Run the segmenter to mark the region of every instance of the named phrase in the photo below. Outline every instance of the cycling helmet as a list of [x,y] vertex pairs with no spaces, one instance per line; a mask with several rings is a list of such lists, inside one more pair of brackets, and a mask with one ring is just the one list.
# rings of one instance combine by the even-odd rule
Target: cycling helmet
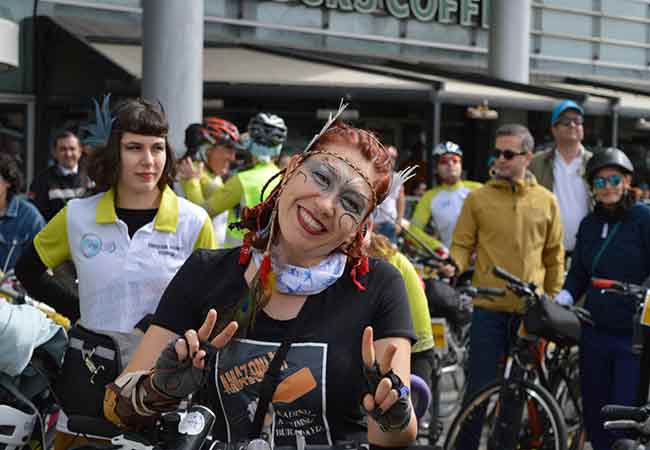
[[208,133],[215,141],[214,145],[229,145],[236,147],[240,140],[240,136],[238,128],[232,123],[226,120],[216,117],[208,117],[204,119],[203,126]]
[[441,143],[436,146],[433,151],[433,157],[437,158],[445,154],[453,154],[463,157],[463,153],[460,147],[455,143],[450,141],[446,141],[448,142]]
[[632,174],[634,171],[634,166],[624,152],[616,148],[611,147],[594,153],[592,157],[588,162],[586,168],[586,175],[589,185],[591,185],[595,174],[601,169],[607,167],[614,167],[619,169],[628,174]]
[[29,414],[9,405],[4,404],[0,406],[0,447],[4,450],[20,450],[27,444],[36,424],[37,418],[36,414]]
[[250,121],[248,125],[248,130],[250,138],[253,142],[269,147],[275,147],[284,143],[287,136],[287,128],[283,119],[277,115],[265,113],[257,113]]

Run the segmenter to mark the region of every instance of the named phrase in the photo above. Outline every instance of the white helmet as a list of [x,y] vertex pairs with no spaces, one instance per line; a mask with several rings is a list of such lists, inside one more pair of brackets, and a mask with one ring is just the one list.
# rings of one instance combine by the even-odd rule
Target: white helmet
[[23,448],[27,444],[34,429],[37,419],[37,415],[26,413],[8,405],[4,404],[0,406],[0,448],[7,450],[18,450]]
[[271,147],[281,145],[285,142],[287,135],[287,127],[283,119],[277,115],[266,113],[257,113],[250,121],[248,125],[248,132],[251,139],[256,143]]
[[438,144],[434,149],[433,154],[434,158],[437,158],[445,154],[453,154],[463,157],[463,153],[460,147],[456,143],[449,141],[442,143]]

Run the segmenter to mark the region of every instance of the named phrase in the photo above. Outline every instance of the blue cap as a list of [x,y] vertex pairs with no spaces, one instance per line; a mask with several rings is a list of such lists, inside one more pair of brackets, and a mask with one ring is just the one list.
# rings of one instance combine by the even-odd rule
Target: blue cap
[[561,114],[568,110],[574,110],[580,113],[580,115],[584,115],[584,111],[582,107],[578,105],[575,101],[571,100],[564,100],[557,104],[554,108],[552,112],[551,119],[551,127],[555,124]]

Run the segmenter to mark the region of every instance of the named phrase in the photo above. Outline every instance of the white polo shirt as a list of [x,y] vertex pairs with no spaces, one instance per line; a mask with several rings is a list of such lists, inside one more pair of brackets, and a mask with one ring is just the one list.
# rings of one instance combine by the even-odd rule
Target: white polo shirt
[[580,223],[584,217],[588,214],[590,201],[589,192],[583,178],[582,171],[584,153],[584,149],[581,149],[580,155],[567,164],[557,150],[554,158],[553,175],[553,191],[557,198],[560,210],[561,220],[563,226],[564,236],[564,247],[566,251],[573,251],[576,243],[576,237]]
[[154,220],[142,227],[130,239],[127,224],[117,218],[114,203],[114,194],[112,190],[82,199],[71,200],[46,226],[34,239],[35,248],[44,264],[52,269],[66,260],[73,260],[79,277],[80,321],[83,326],[96,330],[120,332],[130,332],[145,315],[155,312],[163,292],[179,268],[196,248],[215,248],[212,224],[207,214],[202,208],[176,196],[168,186],[163,192],[159,208]]

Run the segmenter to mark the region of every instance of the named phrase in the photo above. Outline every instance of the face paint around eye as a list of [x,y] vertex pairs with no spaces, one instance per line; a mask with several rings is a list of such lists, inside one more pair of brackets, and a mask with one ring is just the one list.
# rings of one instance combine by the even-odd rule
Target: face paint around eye
[[316,182],[318,184],[324,188],[329,188],[331,183],[330,182],[330,178],[324,172],[322,169],[317,169],[311,172],[312,177]]
[[368,195],[370,194],[367,182],[362,177],[357,174],[355,170],[346,163],[330,157],[320,158],[316,157],[307,159],[303,164],[304,169],[309,175],[309,177],[322,192],[332,194],[336,197],[336,201],[340,206],[340,210],[341,214],[345,214],[357,224],[362,220],[362,216],[366,213],[369,203]]

